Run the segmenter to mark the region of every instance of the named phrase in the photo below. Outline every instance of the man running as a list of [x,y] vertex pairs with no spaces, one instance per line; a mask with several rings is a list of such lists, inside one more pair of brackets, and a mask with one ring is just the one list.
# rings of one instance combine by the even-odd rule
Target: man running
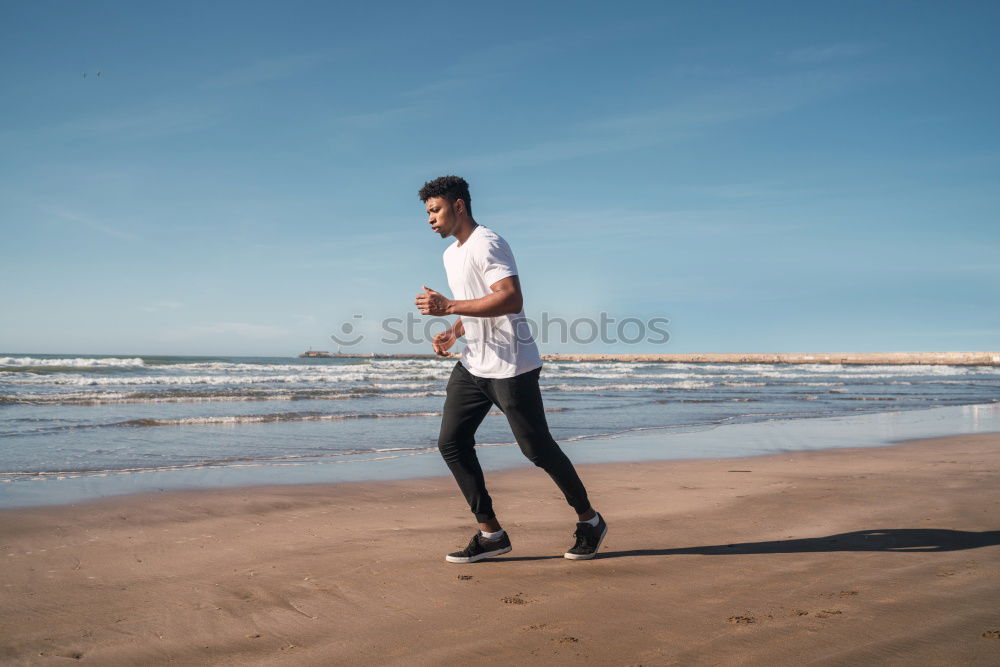
[[420,191],[432,229],[443,238],[453,237],[457,240],[444,251],[443,259],[453,300],[425,286],[414,302],[422,314],[437,316],[459,315],[451,328],[435,336],[431,346],[439,356],[448,356],[448,350],[464,335],[466,345],[449,378],[438,447],[480,525],[466,549],[446,555],[447,562],[470,563],[511,551],[511,541],[496,517],[474,446],[476,430],[494,404],[505,414],[523,455],[550,475],[578,516],[574,545],[563,556],[575,560],[594,559],[608,529],[604,520],[590,505],[586,490],[569,459],[549,433],[538,382],[542,362],[522,311],[523,300],[513,253],[505,240],[473,219],[468,183],[458,176],[445,176],[426,183]]

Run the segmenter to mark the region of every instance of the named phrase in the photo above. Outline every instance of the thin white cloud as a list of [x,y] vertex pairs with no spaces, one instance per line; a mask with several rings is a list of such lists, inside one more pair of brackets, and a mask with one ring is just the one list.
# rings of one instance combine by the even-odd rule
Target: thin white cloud
[[778,115],[839,93],[859,82],[856,77],[848,74],[818,72],[814,73],[746,78],[678,101],[664,108],[609,118],[591,123],[589,129],[629,133],[652,133],[659,138],[677,138],[703,128]]
[[547,39],[517,41],[489,46],[464,54],[447,68],[445,76],[440,79],[422,83],[398,93],[401,104],[382,109],[374,109],[344,116],[334,119],[335,123],[351,129],[380,129],[407,121],[428,116],[445,99],[459,98],[478,88],[497,85],[497,79],[501,79],[531,61],[557,50],[555,43]]
[[996,348],[1000,350],[1000,329],[958,329],[960,330],[926,331],[913,331],[897,332],[897,335],[920,337],[945,337],[949,336],[960,337],[971,337],[990,336],[997,337]]
[[514,75],[549,56],[585,47],[603,39],[608,39],[627,28],[634,32],[639,26],[628,23],[617,27],[607,26],[604,34],[598,37],[590,33],[562,33],[557,41],[547,37],[493,44],[464,53],[447,67],[442,78],[424,82],[398,93],[401,104],[383,109],[376,109],[342,117],[335,120],[351,128],[376,129],[427,116],[445,100],[459,99],[483,88],[500,86],[504,78]]
[[586,43],[587,39],[562,33],[557,41],[547,37],[494,44],[464,54],[452,64],[448,71],[462,78],[480,79],[483,75],[488,75],[518,70],[526,64],[540,59],[546,55],[566,51]]
[[399,124],[408,120],[412,120],[427,116],[432,108],[430,104],[417,102],[412,104],[402,105],[397,107],[358,113],[344,116],[334,119],[335,124],[346,128],[367,130],[378,129]]
[[400,97],[404,99],[410,99],[425,100],[431,98],[444,96],[461,94],[467,89],[470,83],[474,83],[477,79],[471,77],[467,78],[454,76],[423,84],[411,89],[400,92]]
[[298,75],[318,65],[333,59],[333,55],[326,53],[303,53],[260,59],[247,65],[209,79],[202,84],[202,88],[224,88],[262,83],[290,78]]
[[840,43],[831,45],[807,47],[783,53],[784,58],[791,62],[806,64],[818,64],[858,57],[872,51],[876,47],[872,45],[860,43]]
[[214,126],[219,123],[222,115],[211,109],[178,106],[166,107],[155,106],[150,108],[77,119],[55,128],[56,133],[73,137],[86,136],[106,136],[111,135],[125,139],[142,139],[188,133]]
[[212,324],[192,325],[177,328],[161,333],[160,339],[167,342],[186,341],[219,336],[235,337],[242,339],[263,340],[283,338],[290,334],[289,330],[280,327],[241,322],[221,322]]
[[[747,237],[761,235],[787,234],[807,227],[807,223],[791,222],[755,222],[749,225],[741,219],[733,219],[730,207],[704,207],[699,209],[682,209],[655,211],[608,209],[604,210],[538,209],[500,211],[491,215],[491,227],[516,229],[519,238],[530,239],[536,248],[550,243],[554,248],[577,244],[583,247],[593,244],[594,237],[606,234],[610,224],[616,229],[642,230],[644,240],[719,237]],[[545,225],[524,225],[525,220],[544,221]],[[572,229],[574,234],[568,236],[564,231]]]
[[964,264],[953,267],[954,269],[963,271],[986,272],[1000,272],[1000,263],[979,263],[975,264]]
[[66,209],[53,207],[44,206],[40,207],[42,212],[60,221],[72,223],[78,225],[107,236],[121,240],[132,241],[141,240],[138,236],[130,232],[124,231],[116,227]]
[[679,190],[704,197],[725,201],[730,200],[761,200],[780,199],[787,200],[788,198],[822,194],[820,189],[791,188],[774,182],[750,182],[748,183],[720,183],[697,185],[680,186]]
[[166,310],[175,310],[184,306],[183,303],[175,301],[158,301],[146,305],[141,308],[144,311],[150,313],[158,312]]
[[642,147],[650,144],[649,138],[616,136],[610,137],[581,136],[540,142],[532,145],[493,153],[476,155],[448,161],[446,165],[430,165],[422,170],[426,172],[457,171],[466,171],[478,169],[501,169],[555,162],[586,157]]
[[661,108],[608,117],[579,124],[569,129],[563,137],[495,153],[477,155],[449,161],[447,165],[428,165],[430,172],[442,167],[455,170],[491,168],[500,169],[579,158],[679,141],[711,128],[780,115],[836,95],[869,81],[864,77],[845,73],[813,72],[799,74],[748,78],[682,99]]

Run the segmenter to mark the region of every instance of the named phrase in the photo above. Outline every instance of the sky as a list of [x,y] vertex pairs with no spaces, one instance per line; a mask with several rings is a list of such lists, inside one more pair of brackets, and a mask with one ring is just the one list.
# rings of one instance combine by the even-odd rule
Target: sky
[[0,4],[0,353],[38,353],[291,356],[310,348],[349,352],[430,352],[426,337],[444,326],[415,312],[414,297],[424,284],[449,295],[440,255],[449,242],[431,232],[417,190],[439,175],[458,174],[470,181],[473,216],[508,240],[516,255],[528,316],[546,352],[857,352],[999,350],[1000,342],[1000,47],[1000,4],[989,2],[507,2],[503,3],[173,2],[32,2]]

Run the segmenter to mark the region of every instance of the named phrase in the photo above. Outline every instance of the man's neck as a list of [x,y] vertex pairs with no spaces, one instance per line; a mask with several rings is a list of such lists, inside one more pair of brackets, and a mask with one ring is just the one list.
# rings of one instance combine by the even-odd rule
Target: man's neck
[[478,225],[473,218],[469,217],[464,219],[457,230],[454,235],[458,242],[458,246],[462,246],[471,235]]

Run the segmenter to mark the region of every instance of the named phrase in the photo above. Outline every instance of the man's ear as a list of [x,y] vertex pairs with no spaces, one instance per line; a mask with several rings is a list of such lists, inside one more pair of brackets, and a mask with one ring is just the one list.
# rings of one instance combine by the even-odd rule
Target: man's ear
[[466,204],[463,199],[459,198],[455,200],[455,206],[456,212],[460,214],[465,212],[466,208]]

